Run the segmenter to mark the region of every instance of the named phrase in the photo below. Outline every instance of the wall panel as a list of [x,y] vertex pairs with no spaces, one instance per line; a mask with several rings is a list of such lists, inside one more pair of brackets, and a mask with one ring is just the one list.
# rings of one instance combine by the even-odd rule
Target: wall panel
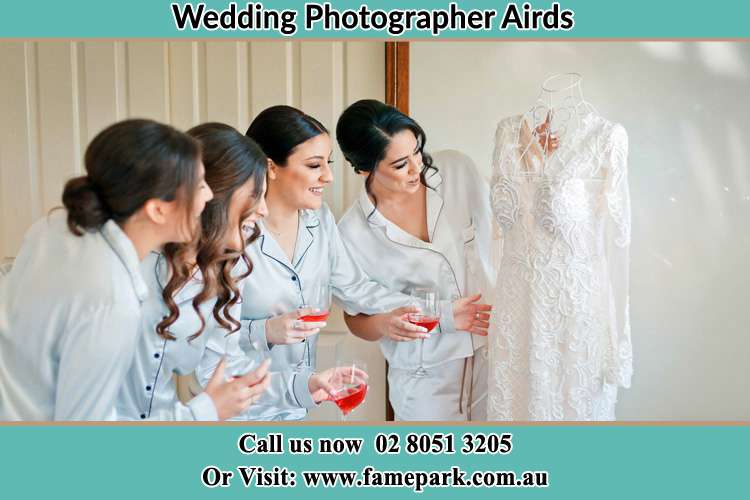
[[21,42],[7,42],[0,44],[0,59],[3,67],[13,69],[0,72],[0,107],[3,111],[0,123],[0,245],[1,257],[7,258],[14,256],[18,249],[25,231],[41,213],[41,203],[38,173],[38,134],[36,112],[37,106],[36,53],[34,44]]

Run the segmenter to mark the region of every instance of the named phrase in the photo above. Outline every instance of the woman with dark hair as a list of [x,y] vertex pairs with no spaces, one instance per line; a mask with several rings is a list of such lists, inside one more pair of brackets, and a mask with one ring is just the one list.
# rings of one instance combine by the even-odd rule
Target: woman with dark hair
[[190,242],[166,245],[160,252],[153,252],[143,261],[142,270],[151,294],[144,306],[143,331],[135,358],[118,401],[118,420],[224,420],[243,411],[265,390],[269,381],[267,374],[268,364],[228,381],[224,379],[225,365],[220,363],[205,390],[183,405],[178,399],[173,375],[186,375],[195,371],[208,343],[222,338],[221,343],[237,342],[239,326],[240,283],[252,272],[252,264],[244,250],[260,234],[254,224],[267,213],[264,196],[267,158],[254,142],[231,127],[220,123],[206,123],[187,131],[201,145],[206,182],[213,192],[213,199],[207,203],[201,217],[201,230],[198,238]]
[[339,118],[336,129],[339,146],[356,173],[365,177],[363,192],[339,221],[339,230],[358,264],[373,278],[395,291],[407,293],[415,288],[426,287],[438,290],[441,298],[454,300],[452,307],[441,307],[439,329],[421,345],[413,334],[395,338],[386,335],[378,317],[345,315],[346,323],[354,334],[367,340],[378,340],[389,365],[389,398],[397,420],[486,420],[486,391],[487,383],[486,342],[491,306],[480,303],[481,294],[492,275],[489,255],[481,253],[490,250],[491,226],[488,185],[479,175],[470,159],[453,150],[430,156],[425,152],[426,134],[414,120],[394,108],[376,100],[361,100],[348,107]]
[[[330,380],[335,374],[334,369],[315,374],[316,335],[326,323],[322,321],[305,321],[303,316],[316,314],[309,306],[312,293],[321,285],[328,285],[335,300],[350,314],[377,314],[410,304],[410,297],[393,293],[370,279],[355,263],[339,236],[333,215],[322,199],[324,189],[333,179],[330,161],[332,143],[327,130],[319,121],[290,106],[275,106],[262,111],[250,125],[247,135],[257,142],[269,158],[267,201],[270,215],[260,222],[261,234],[258,242],[247,248],[253,263],[253,273],[244,284],[242,310],[244,324],[239,343],[249,357],[271,358],[273,376],[270,389],[241,417],[254,420],[298,420],[305,417],[308,410],[331,396]],[[398,331],[427,332],[422,328],[408,323],[401,316],[414,309],[410,307],[383,314],[383,321]],[[210,354],[213,361],[201,364],[202,381],[206,380],[216,362],[225,353],[217,351]]]
[[85,154],[86,175],[67,181],[62,196],[64,210],[54,211],[29,229],[11,272],[0,284],[0,420],[103,420],[113,417],[116,397],[133,358],[141,324],[141,305],[149,292],[138,265],[151,251],[169,243],[191,241],[197,233],[197,220],[212,192],[205,184],[199,144],[189,136],[169,126],[146,120],[125,120],[103,130],[90,143]]

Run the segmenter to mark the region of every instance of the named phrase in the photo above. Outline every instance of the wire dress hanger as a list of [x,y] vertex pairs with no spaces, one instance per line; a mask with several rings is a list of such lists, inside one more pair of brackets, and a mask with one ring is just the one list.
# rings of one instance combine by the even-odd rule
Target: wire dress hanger
[[[534,106],[521,116],[518,140],[518,161],[510,170],[515,175],[528,178],[546,178],[548,173],[546,169],[548,163],[559,158],[575,141],[576,133],[580,130],[583,119],[593,114],[598,115],[596,108],[584,99],[581,87],[582,76],[577,72],[555,74],[544,80]],[[550,145],[558,141],[558,146],[550,152]]]

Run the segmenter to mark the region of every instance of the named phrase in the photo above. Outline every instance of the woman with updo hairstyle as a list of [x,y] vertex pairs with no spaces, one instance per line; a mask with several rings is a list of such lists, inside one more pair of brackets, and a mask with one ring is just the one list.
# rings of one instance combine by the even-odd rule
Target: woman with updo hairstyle
[[[274,106],[263,111],[253,120],[246,134],[257,143],[268,157],[268,185],[266,198],[269,214],[259,224],[261,235],[247,250],[253,264],[253,273],[245,281],[242,296],[242,327],[239,344],[250,359],[271,358],[272,379],[268,391],[239,418],[251,420],[299,420],[305,418],[308,410],[335,395],[330,383],[333,376],[352,376],[364,379],[367,375],[360,371],[349,374],[330,369],[316,373],[316,348],[319,330],[326,325],[325,319],[304,318],[327,316],[329,311],[316,311],[310,307],[312,294],[321,285],[328,286],[335,301],[351,314],[367,313],[382,316],[383,322],[397,324],[409,329],[421,329],[401,319],[411,309],[398,309],[411,303],[410,297],[393,293],[372,280],[358,267],[340,238],[333,215],[323,200],[324,189],[334,180],[331,166],[332,144],[328,131],[318,120],[291,106]],[[201,380],[205,383],[215,364],[225,353],[219,349],[203,360],[213,360],[201,367]]]
[[455,151],[444,151],[431,156],[425,150],[426,134],[416,121],[394,108],[376,100],[361,100],[348,107],[339,118],[336,129],[338,145],[356,173],[364,177],[364,187],[358,198],[339,221],[339,230],[354,258],[366,273],[395,292],[405,293],[423,287],[437,290],[441,297],[440,324],[423,342],[423,358],[420,364],[420,334],[390,335],[377,316],[345,315],[345,321],[354,334],[366,340],[379,341],[388,364],[389,398],[397,420],[441,420],[454,421],[486,419],[487,359],[486,342],[491,306],[481,303],[481,292],[487,289],[492,275],[489,251],[492,226],[488,186],[468,157]]
[[[249,362],[237,364],[238,359],[218,363],[204,391],[187,397],[184,404],[179,401],[175,378],[188,381],[206,352],[207,345],[236,346],[240,324],[240,302],[242,282],[252,271],[252,263],[244,249],[260,235],[255,223],[267,213],[265,197],[267,158],[253,141],[228,125],[217,123],[206,123],[190,129],[187,133],[201,144],[206,183],[213,193],[200,217],[200,234],[190,242],[169,244],[158,251],[152,251],[141,266],[150,295],[144,306],[143,332],[139,340],[135,358],[118,399],[117,418],[121,420],[224,420],[245,410],[265,389],[269,381],[267,373],[268,363],[248,371]],[[237,377],[225,381],[225,371]]]
[[199,143],[184,133],[155,121],[134,119],[116,123],[100,132],[89,144],[84,159],[86,175],[69,180],[62,193],[63,210],[54,210],[29,228],[9,276],[0,283],[0,420],[106,420],[114,417],[115,399],[133,358],[141,327],[142,304],[149,294],[139,264],[151,251],[170,243],[188,242],[198,236],[198,218],[212,191],[204,184]]

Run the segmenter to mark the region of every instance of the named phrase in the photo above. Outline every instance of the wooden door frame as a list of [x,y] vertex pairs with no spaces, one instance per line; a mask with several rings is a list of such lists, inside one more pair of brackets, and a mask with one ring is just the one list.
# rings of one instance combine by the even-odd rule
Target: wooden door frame
[[385,51],[386,69],[385,73],[386,81],[386,103],[395,107],[405,114],[409,114],[409,42],[385,42]]
[[[385,42],[385,62],[386,68],[385,75],[386,103],[397,108],[401,112],[408,115],[409,111],[409,42]],[[386,396],[385,401],[386,421],[394,421],[394,412],[388,397],[389,391],[388,379],[386,375]],[[386,360],[386,374],[388,370],[388,364]]]

